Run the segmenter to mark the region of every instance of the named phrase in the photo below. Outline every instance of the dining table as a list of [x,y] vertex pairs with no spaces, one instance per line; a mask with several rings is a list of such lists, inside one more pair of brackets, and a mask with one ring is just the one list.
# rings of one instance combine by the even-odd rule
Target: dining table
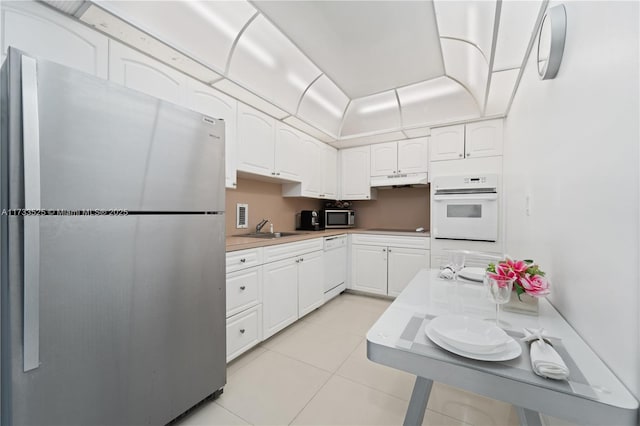
[[[520,345],[519,355],[509,360],[485,360],[471,353],[455,354],[441,342],[437,344],[428,335],[430,322],[435,318],[447,315],[461,316],[482,320],[495,321],[496,307],[489,299],[481,282],[461,279],[455,280],[441,278],[439,269],[421,269],[367,332],[367,356],[369,360],[413,374],[416,378],[404,421],[405,425],[421,425],[433,383],[438,382],[509,403],[516,407],[521,425],[541,425],[540,413],[567,420],[577,424],[612,425],[637,425],[639,420],[638,400],[634,396],[546,298],[539,298],[537,315],[500,311],[500,327]],[[521,340],[525,329],[532,330],[544,329],[543,333],[569,369],[567,380],[555,380],[536,375],[532,368],[529,344]]]

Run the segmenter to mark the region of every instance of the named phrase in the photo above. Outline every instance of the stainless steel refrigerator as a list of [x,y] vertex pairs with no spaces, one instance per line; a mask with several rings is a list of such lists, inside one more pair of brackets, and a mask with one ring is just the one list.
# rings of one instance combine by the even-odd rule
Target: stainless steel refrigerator
[[165,424],[210,395],[219,393],[225,383],[225,319],[224,122],[211,118],[66,67],[33,58],[12,49],[2,69],[1,112],[1,291],[0,295],[1,359],[1,419],[3,425],[124,425]]

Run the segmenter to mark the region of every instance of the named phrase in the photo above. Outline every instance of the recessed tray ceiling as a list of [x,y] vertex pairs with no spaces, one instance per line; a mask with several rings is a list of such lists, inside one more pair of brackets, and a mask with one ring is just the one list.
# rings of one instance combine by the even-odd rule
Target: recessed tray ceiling
[[[92,0],[79,9],[57,0],[44,0],[48,5],[75,16],[88,24],[307,133],[339,147],[387,141],[429,134],[430,127],[505,115],[518,85],[521,65],[525,63],[547,3],[543,0],[519,1],[323,1],[315,0],[171,2]],[[150,35],[160,49],[152,50],[138,40],[145,40],[144,33]],[[184,61],[173,61],[178,54]],[[174,53],[162,56],[157,51]]]
[[257,1],[252,4],[309,57],[350,98],[358,98],[445,75],[433,3],[412,1]]

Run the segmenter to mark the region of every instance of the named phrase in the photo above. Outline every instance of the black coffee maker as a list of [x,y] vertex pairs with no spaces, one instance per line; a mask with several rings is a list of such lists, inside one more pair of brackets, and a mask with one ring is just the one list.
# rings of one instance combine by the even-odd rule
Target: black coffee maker
[[318,231],[322,230],[320,223],[319,211],[315,210],[303,210],[296,215],[296,230],[307,230]]

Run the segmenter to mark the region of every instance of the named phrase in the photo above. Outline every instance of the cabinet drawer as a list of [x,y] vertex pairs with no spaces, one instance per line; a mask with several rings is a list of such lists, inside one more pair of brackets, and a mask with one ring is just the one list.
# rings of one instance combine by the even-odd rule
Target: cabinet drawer
[[228,273],[260,265],[262,262],[262,251],[259,247],[255,249],[251,249],[235,251],[226,253],[226,272]]
[[264,249],[264,263],[268,263],[284,259],[319,250],[323,250],[323,238],[315,238],[313,239],[290,243],[282,244],[266,247]]
[[361,244],[392,247],[401,247],[423,249],[429,249],[430,245],[430,241],[429,237],[419,236],[402,236],[394,235],[372,234],[351,234],[352,244]]
[[261,305],[258,305],[243,312],[227,319],[226,333],[227,353],[227,363],[260,342],[261,338],[262,320]]
[[257,266],[227,274],[226,285],[227,317],[231,316],[260,303],[261,287],[260,289],[261,279],[261,267]]

